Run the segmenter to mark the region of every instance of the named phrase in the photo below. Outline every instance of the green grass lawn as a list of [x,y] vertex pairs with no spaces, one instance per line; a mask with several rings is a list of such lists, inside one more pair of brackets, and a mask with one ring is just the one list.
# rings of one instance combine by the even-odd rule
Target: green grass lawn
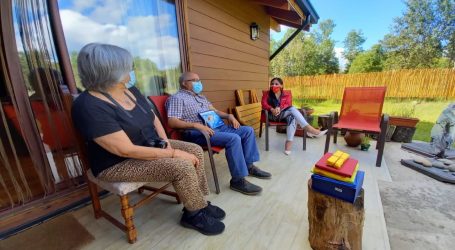
[[[436,101],[414,100],[406,100],[386,99],[384,105],[383,112],[395,116],[405,116],[418,118],[420,121],[417,125],[416,131],[413,138],[414,140],[429,141],[430,139],[430,132],[435,122],[444,108],[447,107],[450,101]],[[295,107],[300,107],[304,104],[307,104],[314,108],[316,116],[320,114],[327,114],[333,111],[340,111],[341,103],[340,101],[330,100],[298,100],[294,99],[293,102]],[[317,125],[317,118],[315,118],[312,124]]]

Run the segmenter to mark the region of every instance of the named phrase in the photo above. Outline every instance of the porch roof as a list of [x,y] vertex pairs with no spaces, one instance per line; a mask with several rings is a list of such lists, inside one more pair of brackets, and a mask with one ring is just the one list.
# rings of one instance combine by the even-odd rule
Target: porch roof
[[319,17],[316,11],[312,5],[309,0],[254,0],[255,3],[264,6],[266,10],[267,14],[269,14],[271,18],[271,28],[279,32],[279,24],[295,28],[299,28],[304,25],[303,29],[308,31],[311,25],[318,23]]

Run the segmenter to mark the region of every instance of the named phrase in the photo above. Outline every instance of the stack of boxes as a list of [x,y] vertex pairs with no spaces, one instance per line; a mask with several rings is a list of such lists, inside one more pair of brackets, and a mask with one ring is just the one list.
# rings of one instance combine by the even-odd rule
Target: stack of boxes
[[326,153],[315,165],[312,170],[313,174],[312,177],[312,189],[317,191],[349,202],[354,203],[362,187],[364,176],[364,172],[358,170],[359,166],[358,160],[351,158],[350,155],[341,151],[337,151],[334,153]]

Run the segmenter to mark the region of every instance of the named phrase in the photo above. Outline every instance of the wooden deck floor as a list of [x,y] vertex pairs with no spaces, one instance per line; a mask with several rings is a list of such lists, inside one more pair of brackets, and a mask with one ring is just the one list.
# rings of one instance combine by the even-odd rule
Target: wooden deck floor
[[[230,190],[228,184],[230,178],[224,155],[215,156],[220,179],[221,191],[219,195],[213,193],[208,198],[212,203],[221,207],[228,213],[224,221],[226,229],[223,234],[216,236],[205,236],[192,230],[181,227],[178,223],[180,218],[182,206],[175,203],[172,199],[165,197],[155,200],[136,211],[135,218],[135,223],[138,230],[138,241],[132,245],[127,243],[124,233],[103,219],[95,220],[90,205],[72,212],[79,221],[97,239],[84,249],[224,249],[311,249],[308,242],[307,197],[307,180],[311,177],[310,168],[322,154],[325,138],[315,139],[308,139],[308,151],[301,151],[301,138],[296,138],[293,154],[289,156],[283,155],[282,150],[285,136],[271,131],[271,140],[270,151],[264,152],[264,138],[258,138],[258,142],[261,152],[261,160],[257,165],[273,174],[272,180],[248,179],[264,188],[263,193],[258,196],[247,196]],[[363,238],[363,249],[390,249],[378,186],[376,180],[391,181],[386,162],[379,168],[374,167],[376,151],[371,149],[368,153],[357,150],[351,150],[341,145],[343,141],[340,137],[338,148],[349,151],[353,157],[359,159],[361,169],[366,171],[366,177],[364,182],[365,196],[365,220]],[[110,196],[102,200],[102,205],[120,219],[119,200],[116,196]],[[211,173],[207,172],[212,193],[214,190]],[[331,144],[331,151],[337,148]]]

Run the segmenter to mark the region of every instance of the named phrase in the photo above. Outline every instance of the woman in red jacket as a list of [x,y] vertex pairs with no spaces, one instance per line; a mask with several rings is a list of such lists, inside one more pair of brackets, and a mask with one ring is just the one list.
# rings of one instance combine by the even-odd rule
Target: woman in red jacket
[[283,91],[283,82],[281,78],[273,78],[270,83],[270,87],[269,91],[265,93],[262,97],[262,108],[270,111],[269,116],[269,120],[274,121],[286,121],[288,125],[287,126],[286,135],[287,133],[287,139],[285,143],[285,149],[284,153],[288,156],[291,152],[292,143],[296,129],[296,124],[300,125],[307,133],[308,137],[318,137],[322,136],[326,134],[327,130],[321,131],[309,125],[303,116],[296,108],[292,106],[292,98],[291,94]]

